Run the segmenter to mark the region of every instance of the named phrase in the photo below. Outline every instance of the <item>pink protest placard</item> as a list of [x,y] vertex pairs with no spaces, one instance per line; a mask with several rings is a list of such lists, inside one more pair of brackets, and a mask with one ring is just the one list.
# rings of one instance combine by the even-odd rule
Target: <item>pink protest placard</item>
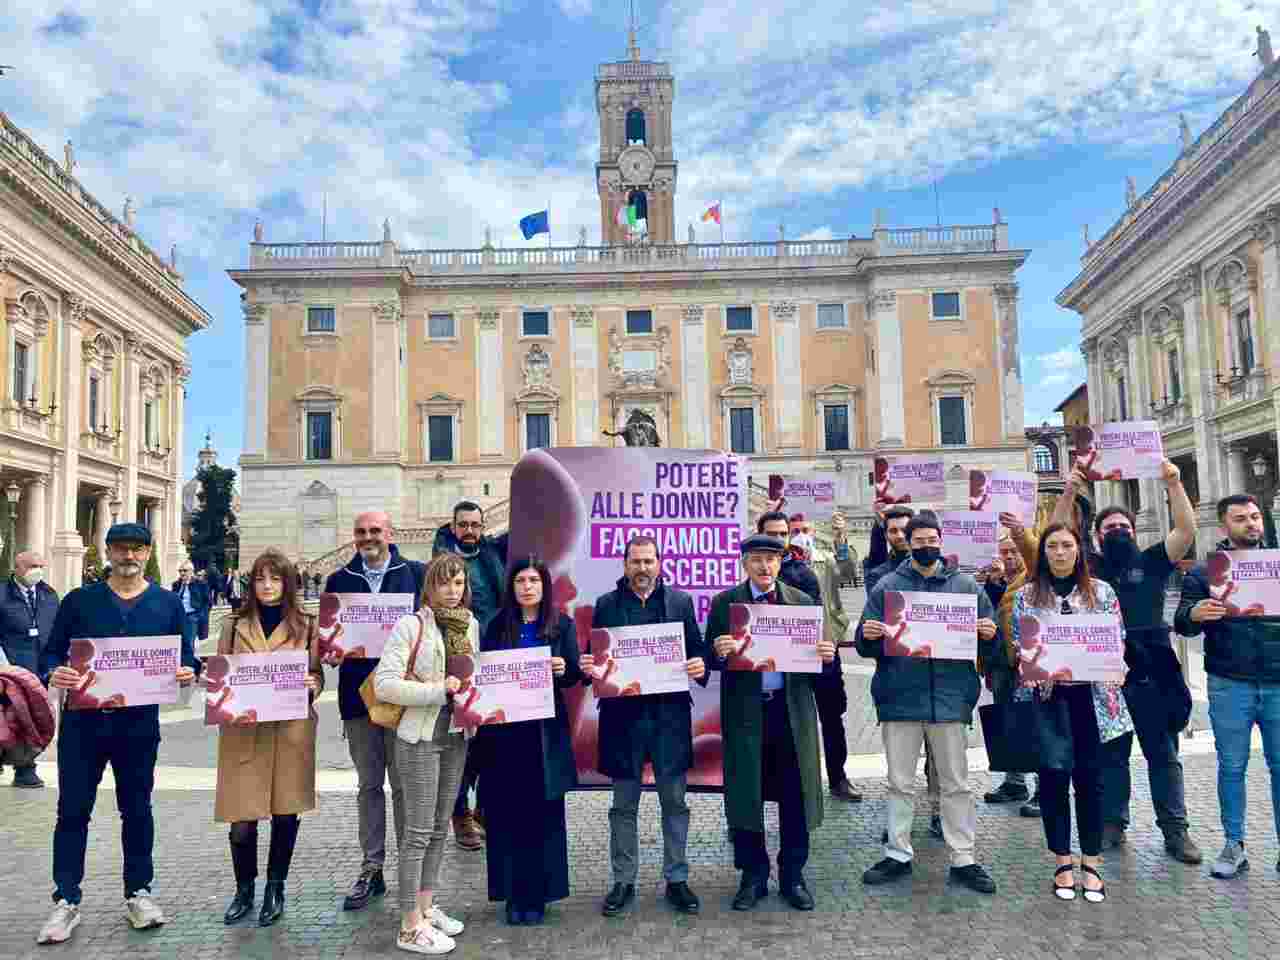
[[415,612],[415,597],[409,593],[367,594],[360,593],[322,593],[319,600],[318,641],[321,658],[337,653],[343,657],[379,659],[388,637],[395,624],[401,617]]
[[593,666],[587,673],[596,699],[620,696],[630,696],[689,691],[689,680],[685,665],[686,661],[683,624],[675,622],[652,625],[591,629],[590,643]]
[[304,719],[308,716],[309,698],[305,683],[309,667],[309,653],[305,650],[281,650],[276,652],[211,656],[205,659],[203,677],[205,688],[205,724],[212,726],[232,725],[241,726],[262,722]]
[[1220,551],[1209,554],[1206,561],[1206,575],[1208,580],[1210,597],[1226,605],[1227,617],[1254,617],[1280,614],[1280,549]]
[[1099,425],[1075,427],[1073,435],[1077,463],[1085,472],[1090,481],[1151,478],[1160,478],[1165,457],[1159,428],[1154,420],[1103,423]]
[[[474,730],[480,726],[552,718],[555,714],[555,706],[550,646],[544,646],[478,653],[471,658],[473,666],[470,672],[452,663],[447,672],[459,677],[463,683],[454,696],[452,730]],[[450,657],[451,662],[465,658]]]
[[999,523],[997,514],[990,511],[938,511],[938,517],[942,527],[942,554],[949,566],[955,565],[967,569],[979,569],[987,567],[998,557],[997,542]]
[[883,622],[890,632],[883,640],[884,654],[888,656],[905,656],[930,659],[977,660],[977,595],[961,594],[893,591],[886,590],[883,595]]
[[889,505],[901,503],[940,502],[946,500],[946,489],[943,460],[939,458],[901,456],[899,457],[875,457],[873,468],[876,504]]
[[1030,527],[1035,523],[1037,503],[1038,481],[1036,474],[1029,472],[970,470],[969,475],[969,509],[975,511],[992,511],[997,514],[1006,512],[1016,515],[1025,527]]
[[802,513],[811,521],[830,521],[835,510],[836,480],[833,475],[816,473],[782,477],[780,498],[782,502],[779,508],[789,514]]
[[823,665],[817,650],[817,644],[823,633],[823,608],[815,605],[735,604],[730,605],[729,615],[731,635],[735,642],[735,650],[727,658],[727,669],[742,671],[820,673]]
[[1020,676],[1023,682],[1058,681],[1123,682],[1125,675],[1123,627],[1119,617],[1111,614],[1063,614],[1048,612],[1023,615],[1019,621],[1019,662]]
[[176,703],[179,689],[175,673],[180,667],[180,637],[179,636],[82,638],[71,640],[68,665],[82,675],[77,686],[65,692],[65,709],[84,710]]

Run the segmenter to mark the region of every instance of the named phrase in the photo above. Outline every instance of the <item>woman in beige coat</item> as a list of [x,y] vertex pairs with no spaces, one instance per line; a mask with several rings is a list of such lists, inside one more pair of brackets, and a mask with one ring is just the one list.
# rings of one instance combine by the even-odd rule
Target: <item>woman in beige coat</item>
[[[283,915],[285,882],[299,827],[299,814],[315,808],[316,716],[312,709],[306,719],[262,722],[246,726],[222,726],[220,730],[215,808],[215,821],[230,823],[230,841],[237,891],[223,919],[228,925],[240,921],[253,909],[257,871],[257,822],[270,816],[272,823],[266,885],[258,924],[269,927]],[[297,603],[295,566],[279,551],[271,547],[254,561],[242,610],[225,621],[217,649],[220,654],[268,653],[284,650],[309,650],[311,659],[306,684],[313,701],[323,687],[323,675],[314,638],[315,618],[304,615]]]

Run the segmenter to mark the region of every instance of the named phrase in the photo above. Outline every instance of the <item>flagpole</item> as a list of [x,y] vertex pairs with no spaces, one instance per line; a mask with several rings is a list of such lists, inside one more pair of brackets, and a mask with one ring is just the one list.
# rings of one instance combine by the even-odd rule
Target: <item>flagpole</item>
[[547,246],[550,250],[551,244],[550,208],[550,206],[548,202],[547,209],[547,235],[548,237]]
[[723,200],[718,201],[719,213],[719,222],[721,241],[722,246],[725,242],[724,235],[724,227],[723,223],[724,215]]

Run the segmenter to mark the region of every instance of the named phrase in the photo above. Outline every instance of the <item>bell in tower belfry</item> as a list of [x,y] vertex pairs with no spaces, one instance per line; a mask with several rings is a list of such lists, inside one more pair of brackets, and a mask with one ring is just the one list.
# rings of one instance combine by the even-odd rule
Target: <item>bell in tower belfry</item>
[[595,85],[600,134],[600,156],[596,166],[603,242],[608,245],[647,242],[657,244],[674,244],[674,197],[678,172],[671,141],[671,114],[674,86],[669,64],[641,59],[633,21],[629,36],[628,59],[599,65]]

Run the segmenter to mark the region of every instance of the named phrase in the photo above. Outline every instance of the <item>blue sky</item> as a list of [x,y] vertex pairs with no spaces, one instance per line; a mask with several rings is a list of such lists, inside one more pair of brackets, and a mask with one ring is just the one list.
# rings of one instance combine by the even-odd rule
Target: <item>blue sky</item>
[[[237,289],[224,270],[246,264],[253,222],[262,218],[269,241],[319,240],[322,200],[327,195],[329,239],[374,239],[385,216],[401,246],[478,247],[487,224],[504,246],[522,245],[517,218],[550,204],[555,240],[574,242],[580,225],[599,236],[593,164],[598,148],[592,81],[596,63],[625,57],[627,0],[437,0],[217,0],[183,3],[44,0],[0,9],[0,35],[15,71],[0,80],[0,108],[56,157],[66,138],[75,142],[80,180],[107,206],[117,210],[132,195],[140,234],[159,252],[177,244],[188,291],[214,316],[214,327],[190,340],[194,370],[187,407],[185,471],[209,428],[225,464],[239,454],[243,416],[242,331]],[[869,235],[877,208],[893,227],[935,223],[935,178],[943,223],[982,224],[1000,207],[1014,245],[1033,250],[1019,277],[1028,424],[1057,420],[1051,409],[1082,380],[1077,318],[1052,303],[1078,270],[1084,223],[1098,239],[1123,210],[1126,175],[1143,191],[1176,159],[1180,111],[1197,135],[1255,76],[1254,24],[1280,28],[1280,4],[1143,0],[1109,5],[1031,0],[1012,6],[980,0],[913,0],[880,4],[769,0],[638,0],[642,54],[670,62],[677,78],[673,137],[680,166],[676,221],[695,221],[708,203],[724,199],[726,239],[774,238],[782,222],[789,237]],[[701,239],[718,240],[718,230],[698,223]]]

